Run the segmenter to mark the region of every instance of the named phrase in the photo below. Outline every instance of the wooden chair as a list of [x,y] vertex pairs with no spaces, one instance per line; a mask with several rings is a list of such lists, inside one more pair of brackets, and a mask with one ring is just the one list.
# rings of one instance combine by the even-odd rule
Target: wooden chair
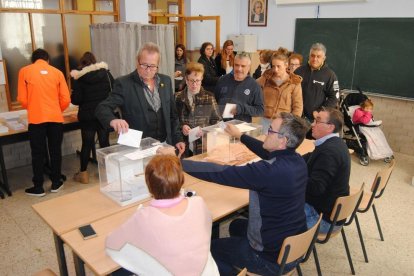
[[[363,196],[363,190],[364,184],[362,184],[360,190],[350,195],[337,198],[333,210],[331,214],[330,219],[332,223],[327,233],[318,233],[316,243],[324,244],[328,242],[331,238],[341,233],[343,240],[348,260],[351,270],[352,274],[355,275],[355,271],[353,265],[351,256],[345,234],[344,227],[351,224],[355,216]],[[313,249],[313,253],[317,270],[318,275],[322,275],[316,249],[316,245]],[[346,220],[342,227],[338,228],[334,230],[336,223],[342,220]]]
[[247,268],[245,268],[241,270],[237,275],[238,276],[246,276],[247,274]]
[[[316,241],[321,220],[322,220],[322,214],[321,214],[316,224],[305,232],[301,234],[296,235],[285,238],[282,245],[277,261],[277,263],[280,267],[279,273],[276,275],[292,275],[296,268],[299,276],[303,275],[302,274],[300,264],[306,262],[311,254],[314,247]],[[297,264],[295,268],[285,274],[282,274],[284,270],[286,264],[297,260],[301,260]],[[258,275],[249,272],[246,270],[247,275],[251,276]],[[238,275],[244,275],[242,270]]]
[[[284,268],[286,264],[302,258],[295,268],[300,276],[302,275],[300,264],[306,262],[314,248],[315,243],[318,235],[320,223],[322,219],[322,214],[320,214],[319,218],[316,224],[305,232],[301,234],[296,235],[285,238],[280,251],[277,261],[280,267],[279,274],[277,275],[282,275]],[[293,269],[285,275],[289,275],[293,274],[294,270]]]
[[54,273],[51,269],[47,268],[48,269],[45,269],[34,274],[33,276],[56,276],[58,275]]
[[[375,178],[371,187],[371,192],[364,192],[362,200],[360,205],[357,211],[359,213],[365,213],[372,207],[377,226],[379,233],[381,241],[384,241],[383,235],[377,212],[375,207],[375,203],[374,201],[382,196],[390,178],[392,172],[395,165],[395,160],[393,159],[388,166],[378,172]],[[363,239],[362,233],[357,215],[356,214],[355,220],[362,249],[364,256],[365,262],[369,263],[368,262],[368,258],[365,247]],[[351,191],[356,189],[351,189]]]

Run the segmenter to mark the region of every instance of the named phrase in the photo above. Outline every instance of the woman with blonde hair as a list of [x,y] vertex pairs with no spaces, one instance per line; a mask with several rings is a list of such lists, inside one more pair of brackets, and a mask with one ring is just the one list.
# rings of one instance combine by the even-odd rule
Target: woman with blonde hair
[[232,72],[234,64],[234,58],[236,54],[236,52],[234,52],[234,44],[232,40],[226,40],[223,45],[222,51],[216,56],[215,60],[218,71],[219,76],[221,76],[229,73]]

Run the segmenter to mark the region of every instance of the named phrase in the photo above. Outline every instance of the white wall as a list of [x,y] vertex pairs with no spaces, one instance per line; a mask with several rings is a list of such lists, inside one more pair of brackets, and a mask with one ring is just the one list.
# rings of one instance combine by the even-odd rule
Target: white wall
[[[267,27],[247,27],[247,17],[248,1],[240,1],[240,33],[245,34],[257,34],[258,38],[258,49],[263,49],[267,48],[274,49],[283,46],[289,49],[293,49],[294,44],[295,22],[295,18],[316,18],[318,5],[314,4],[300,5],[276,5],[274,0],[268,0],[269,3]],[[410,0],[395,0],[391,1],[383,0],[367,0],[364,2],[337,3],[328,3],[320,4],[319,13],[319,18],[332,18],[387,17],[414,17],[414,1]]]
[[[226,39],[227,40],[229,35],[240,34],[240,28],[239,24],[240,20],[240,6],[243,1],[237,0],[185,0],[186,16],[196,16],[200,15],[207,16],[214,16],[219,15],[221,20],[220,29],[221,29],[220,36],[220,48]],[[209,41],[215,45],[215,21],[205,21],[201,22],[197,21],[191,21],[187,30],[188,37],[187,48],[192,50],[200,47],[203,42]]]
[[148,2],[145,0],[146,1],[140,0],[121,0],[120,3],[120,21],[123,22],[138,22],[144,24],[148,24]]

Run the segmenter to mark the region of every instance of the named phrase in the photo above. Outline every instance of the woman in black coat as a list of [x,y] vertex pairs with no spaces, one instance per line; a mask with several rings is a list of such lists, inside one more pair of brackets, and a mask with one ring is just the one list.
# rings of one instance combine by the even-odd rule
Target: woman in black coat
[[78,182],[85,184],[89,183],[89,177],[87,169],[89,158],[95,142],[95,135],[97,132],[100,148],[109,146],[109,132],[102,127],[94,115],[97,105],[103,100],[107,98],[112,89],[114,79],[108,69],[108,65],[104,62],[97,63],[94,55],[90,52],[85,52],[80,61],[80,70],[72,70],[71,75],[74,79],[71,100],[72,104],[79,105],[78,118],[80,124],[82,140],[82,145],[80,157],[80,171],[74,175],[73,179]]
[[213,44],[209,42],[206,42],[201,45],[200,52],[201,56],[198,60],[199,63],[203,64],[204,68],[204,72],[202,84],[203,88],[206,90],[214,93],[216,84],[219,78],[218,71],[214,58],[213,59],[214,49]]

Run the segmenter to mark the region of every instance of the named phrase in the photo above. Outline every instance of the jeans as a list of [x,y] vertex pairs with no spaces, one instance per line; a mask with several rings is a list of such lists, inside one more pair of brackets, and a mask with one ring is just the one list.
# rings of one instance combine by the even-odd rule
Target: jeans
[[[249,272],[264,275],[274,275],[278,273],[280,268],[276,261],[276,257],[274,262],[269,261],[261,257],[256,250],[253,249],[250,245],[246,235],[248,221],[245,219],[237,219],[231,223],[229,231],[231,236],[232,237],[212,240],[211,251],[214,259],[219,269],[221,275],[237,275],[240,270],[246,267]],[[285,271],[290,271],[296,266],[296,262],[285,265]]]
[[[305,211],[307,227],[308,229],[314,226],[317,222],[319,218],[319,214],[312,206],[307,203],[305,203]],[[326,234],[329,230],[331,223],[323,219],[322,219],[320,224],[319,233],[321,233]],[[334,226],[333,231],[333,232],[337,231],[341,229],[342,225],[338,226]]]
[[63,138],[63,127],[62,123],[55,123],[47,122],[49,123],[33,124],[29,124],[28,128],[31,151],[32,158],[33,182],[35,187],[42,188],[44,179],[43,177],[46,153],[47,155],[47,148],[49,151],[51,170],[50,178],[53,183],[58,183],[61,178],[61,164],[62,160],[61,151],[61,146]]

